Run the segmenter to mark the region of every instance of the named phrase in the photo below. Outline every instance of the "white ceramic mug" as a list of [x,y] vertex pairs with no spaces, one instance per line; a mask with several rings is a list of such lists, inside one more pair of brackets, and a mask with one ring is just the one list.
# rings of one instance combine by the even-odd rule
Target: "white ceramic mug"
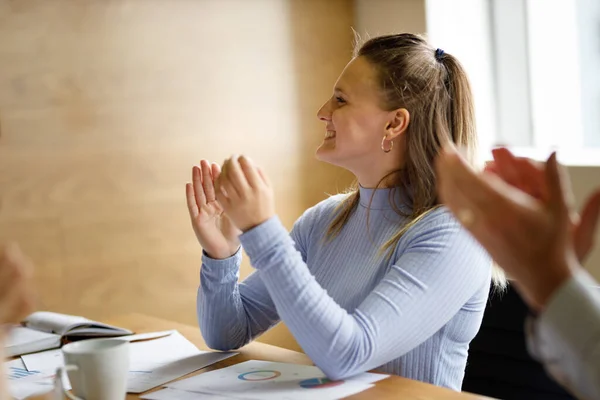
[[[62,347],[62,351],[66,366],[58,368],[55,381],[57,396],[64,395],[73,400],[122,400],[126,396],[129,365],[129,342],[122,339],[109,338],[111,339],[94,339],[81,341],[68,344]],[[66,371],[71,383],[73,395],[63,390],[61,378]]]

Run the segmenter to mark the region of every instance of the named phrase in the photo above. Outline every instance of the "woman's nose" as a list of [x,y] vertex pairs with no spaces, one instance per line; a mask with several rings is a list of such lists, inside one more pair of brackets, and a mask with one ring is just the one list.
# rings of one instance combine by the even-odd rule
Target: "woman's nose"
[[317,116],[319,120],[324,121],[330,121],[331,119],[330,101],[327,101],[318,111]]

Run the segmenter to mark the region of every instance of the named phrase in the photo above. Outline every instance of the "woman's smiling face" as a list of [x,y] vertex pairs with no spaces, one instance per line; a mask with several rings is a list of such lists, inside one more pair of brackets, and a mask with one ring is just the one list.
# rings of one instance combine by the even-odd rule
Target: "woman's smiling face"
[[387,123],[390,117],[390,112],[381,109],[381,97],[375,70],[363,56],[354,59],[347,65],[336,83],[332,97],[322,106],[317,115],[319,119],[326,123],[326,133],[323,141],[315,153],[318,159],[344,168],[356,174],[361,170],[377,162],[377,158],[382,156],[381,141],[385,133]]

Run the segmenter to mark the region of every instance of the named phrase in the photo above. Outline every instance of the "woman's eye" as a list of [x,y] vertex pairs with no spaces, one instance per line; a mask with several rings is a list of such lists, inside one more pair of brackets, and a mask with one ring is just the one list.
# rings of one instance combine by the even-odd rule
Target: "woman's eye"
[[336,102],[340,103],[341,104],[345,103],[345,100],[342,98],[338,96],[335,97]]

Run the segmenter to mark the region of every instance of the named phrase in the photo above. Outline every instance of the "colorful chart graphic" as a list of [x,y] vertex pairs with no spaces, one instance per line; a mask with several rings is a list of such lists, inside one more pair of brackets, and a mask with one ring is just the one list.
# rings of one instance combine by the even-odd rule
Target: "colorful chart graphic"
[[327,388],[342,385],[345,381],[332,381],[327,378],[312,378],[304,380],[299,383],[302,388],[310,389]]
[[10,380],[20,379],[23,378],[35,375],[39,375],[41,371],[29,371],[25,369],[21,368],[13,367],[9,367],[9,370],[8,375]]
[[280,376],[281,372],[274,370],[258,370],[256,371],[252,371],[240,374],[238,377],[238,379],[246,381],[253,381],[251,382],[264,381],[274,379]]

